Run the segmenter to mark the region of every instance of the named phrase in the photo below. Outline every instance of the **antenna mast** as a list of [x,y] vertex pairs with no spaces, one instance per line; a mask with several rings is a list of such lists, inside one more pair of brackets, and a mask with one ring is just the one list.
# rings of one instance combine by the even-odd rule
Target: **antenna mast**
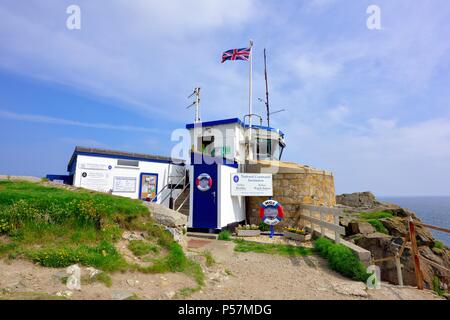
[[270,117],[269,100],[268,81],[267,69],[266,54],[266,50],[264,47],[264,67],[265,77],[266,95],[266,99],[265,103],[267,111],[267,124],[270,128]]
[[193,106],[195,106],[195,118],[194,122],[197,123],[201,122],[200,117],[200,89],[201,89],[200,87],[196,87],[194,90],[194,92],[187,98],[190,98],[195,95],[195,101],[190,105],[186,108],[189,108]]

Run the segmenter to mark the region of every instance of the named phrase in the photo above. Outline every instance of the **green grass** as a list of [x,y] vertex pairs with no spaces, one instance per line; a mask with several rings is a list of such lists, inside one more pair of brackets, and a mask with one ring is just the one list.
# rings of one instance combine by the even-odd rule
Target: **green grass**
[[[108,274],[104,272],[100,272],[92,277],[88,276],[82,278],[82,284],[91,284],[95,282],[100,282],[104,284],[105,286],[110,287],[112,286],[112,279]],[[65,280],[64,283],[66,282]]]
[[[147,207],[137,200],[84,190],[69,190],[62,188],[45,186],[39,183],[20,181],[0,180],[0,235],[7,235],[11,242],[7,243],[0,242],[0,257],[25,258],[46,267],[66,267],[76,263],[87,266],[91,266],[106,272],[133,270],[156,273],[161,272],[183,272],[193,278],[201,286],[204,282],[204,275],[199,264],[186,258],[182,248],[174,240],[172,235],[162,226],[157,224],[150,218]],[[143,268],[128,264],[114,245],[120,238],[124,230],[134,230],[145,231],[149,234],[147,240],[158,245],[136,241],[130,242],[130,249],[137,255],[144,255],[148,252],[158,252],[160,247],[167,249],[167,255],[154,259],[152,267]],[[102,273],[95,279],[108,285],[110,281],[106,273]]]
[[355,254],[350,249],[345,246],[341,244],[336,244],[332,241],[326,238],[322,237],[317,239],[314,243],[315,249],[319,254],[319,255],[328,260],[329,266],[334,270],[352,279],[361,281],[366,282],[369,275],[366,271],[365,267]]
[[212,251],[206,250],[202,252],[202,256],[204,256],[206,260],[206,264],[208,268],[209,267],[213,266],[216,262],[211,252]]
[[201,290],[201,286],[198,286],[194,288],[187,287],[180,289],[177,293],[174,298],[179,299],[185,299],[192,295],[192,294],[197,292]]
[[441,286],[440,279],[436,276],[434,276],[432,282],[433,290],[437,295],[442,296],[445,294],[445,290],[441,288]]
[[133,252],[134,256],[140,257],[148,254],[151,252],[155,253],[159,253],[160,250],[158,246],[154,244],[151,244],[141,240],[132,240],[128,245],[128,249]]
[[369,223],[374,227],[376,231],[381,233],[388,234],[389,234],[389,232],[382,223],[381,221],[374,219],[367,219],[369,220],[365,220]]
[[359,213],[359,217],[362,219],[375,219],[377,220],[385,218],[389,218],[393,217],[393,214],[389,212],[383,211],[380,212],[366,213],[365,212],[361,213]]
[[359,217],[360,219],[369,223],[374,227],[376,231],[381,233],[388,234],[389,234],[389,232],[380,220],[381,219],[389,218],[393,217],[393,214],[389,212],[383,211],[380,212],[366,213],[365,212],[361,213],[359,213]]
[[232,276],[233,275],[232,271],[227,268],[226,267],[224,271],[228,276]]
[[[445,249],[444,243],[438,240],[435,240],[434,245],[434,247],[442,250]],[[1,254],[1,249],[0,252]]]
[[304,256],[312,254],[312,249],[298,246],[287,245],[281,244],[266,244],[247,241],[240,239],[235,240],[236,245],[234,250],[238,252],[251,252],[271,254],[276,254],[292,256]]
[[218,240],[222,240],[227,241],[231,240],[231,232],[227,230],[224,230],[220,232],[218,236]]

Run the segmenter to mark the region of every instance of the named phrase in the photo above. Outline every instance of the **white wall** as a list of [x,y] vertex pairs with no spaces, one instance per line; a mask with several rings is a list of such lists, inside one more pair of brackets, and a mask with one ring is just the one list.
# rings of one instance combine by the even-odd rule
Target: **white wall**
[[[165,163],[143,161],[139,161],[139,167],[126,167],[117,165],[117,158],[111,158],[94,156],[78,155],[77,160],[73,183],[75,186],[103,192],[108,192],[114,188],[114,177],[127,177],[136,178],[134,192],[119,192],[113,191],[113,195],[117,195],[135,199],[139,199],[140,173],[154,173],[158,175],[157,193],[169,182],[169,175],[172,177],[170,182],[174,183],[184,176],[184,166],[176,165]],[[162,193],[158,198],[158,204],[162,200],[169,191],[167,190]],[[81,177],[83,172],[86,172],[88,176],[85,178]],[[174,190],[175,197],[181,190]],[[163,204],[168,205],[168,198]],[[108,168],[110,165],[111,169]]]
[[231,196],[231,173],[238,173],[238,168],[228,167],[230,166],[221,165],[218,170],[219,190],[219,213],[218,222],[220,228],[226,227],[228,224],[242,221],[246,219],[245,202],[245,197]]

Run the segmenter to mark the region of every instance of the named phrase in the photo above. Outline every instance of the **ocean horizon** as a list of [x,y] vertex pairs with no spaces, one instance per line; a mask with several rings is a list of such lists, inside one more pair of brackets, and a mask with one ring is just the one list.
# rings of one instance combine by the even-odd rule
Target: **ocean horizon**
[[[450,196],[379,196],[378,199],[382,201],[392,203],[411,210],[421,219],[424,223],[448,229],[450,229]],[[435,238],[443,242],[448,247],[450,247],[450,234],[434,230],[430,230]]]

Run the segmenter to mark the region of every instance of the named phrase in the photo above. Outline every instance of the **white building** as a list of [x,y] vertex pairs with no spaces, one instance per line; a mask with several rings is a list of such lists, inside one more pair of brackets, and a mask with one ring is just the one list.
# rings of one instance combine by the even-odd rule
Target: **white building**
[[106,192],[135,199],[151,199],[158,203],[162,203],[168,206],[172,186],[172,194],[176,196],[182,191],[182,185],[176,186],[186,175],[184,162],[180,160],[173,160],[170,158],[145,154],[131,153],[92,148],[76,147],[68,165],[68,169],[73,185],[79,187],[102,192]]

